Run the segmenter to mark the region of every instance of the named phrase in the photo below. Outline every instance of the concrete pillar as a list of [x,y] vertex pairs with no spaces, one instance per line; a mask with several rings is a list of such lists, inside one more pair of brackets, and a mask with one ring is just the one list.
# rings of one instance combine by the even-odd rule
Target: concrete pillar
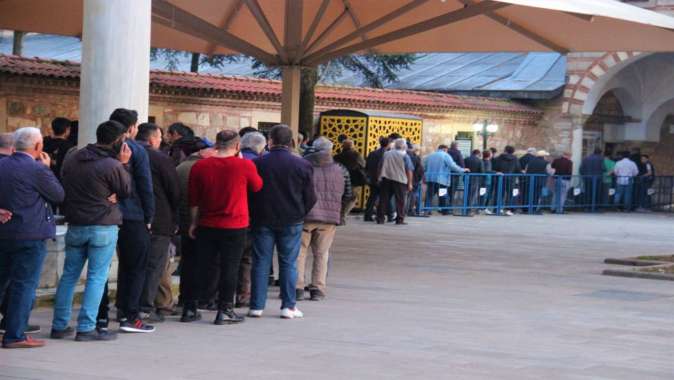
[[95,141],[95,130],[98,124],[108,119],[111,112],[116,108],[122,107],[136,110],[139,115],[139,122],[147,121],[149,98],[150,40],[151,22],[151,0],[84,0],[80,102],[79,136],[78,145],[82,146]]
[[295,138],[297,137],[299,129],[299,114],[300,92],[300,87],[301,71],[300,66],[292,65],[294,66],[284,66],[282,69],[282,101],[281,122],[289,126],[292,130]]
[[579,120],[573,120],[572,132],[571,155],[573,166],[573,174],[577,175],[579,172],[580,165],[583,158],[582,156],[583,138],[583,123]]

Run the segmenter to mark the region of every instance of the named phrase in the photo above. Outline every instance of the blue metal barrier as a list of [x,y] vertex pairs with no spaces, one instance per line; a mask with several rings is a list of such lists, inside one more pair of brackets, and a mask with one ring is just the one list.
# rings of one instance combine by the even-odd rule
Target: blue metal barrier
[[576,210],[590,212],[610,209],[630,211],[635,210],[673,211],[674,176],[660,176],[652,179],[605,176],[552,176],[544,174],[494,174],[454,173],[449,176],[449,183],[428,183],[418,187],[416,197],[418,211],[427,214],[436,211],[447,214],[469,215],[480,212],[499,215],[517,212],[532,214],[537,214],[547,211],[555,213],[562,213],[566,210]]

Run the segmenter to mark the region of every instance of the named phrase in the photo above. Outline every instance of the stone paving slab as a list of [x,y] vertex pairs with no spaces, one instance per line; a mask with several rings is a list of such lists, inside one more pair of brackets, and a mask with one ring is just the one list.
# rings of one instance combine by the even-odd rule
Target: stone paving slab
[[[173,320],[158,325],[156,334],[122,335],[116,342],[78,343],[71,341],[48,341],[48,346],[38,350],[0,350],[0,379],[211,379],[220,378],[263,379],[575,379],[674,379],[674,291],[669,282],[602,276],[605,257],[666,254],[674,250],[674,215],[572,214],[562,216],[442,217],[411,219],[409,227],[379,226],[352,219],[350,225],[339,229],[332,254],[328,298],[324,303],[301,302],[305,320],[282,321],[278,317],[279,302],[273,289],[265,317],[236,326],[215,326],[210,323],[215,313],[205,313],[205,321],[186,325]],[[32,318],[47,330],[52,311],[40,308]]]

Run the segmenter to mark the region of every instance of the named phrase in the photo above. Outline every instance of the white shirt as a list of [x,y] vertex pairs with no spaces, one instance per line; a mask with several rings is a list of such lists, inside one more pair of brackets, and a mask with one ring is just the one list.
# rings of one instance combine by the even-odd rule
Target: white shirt
[[631,160],[627,158],[623,158],[623,159],[617,162],[614,169],[614,173],[617,178],[617,185],[628,185],[631,178],[637,176],[639,172],[638,168],[635,163]]

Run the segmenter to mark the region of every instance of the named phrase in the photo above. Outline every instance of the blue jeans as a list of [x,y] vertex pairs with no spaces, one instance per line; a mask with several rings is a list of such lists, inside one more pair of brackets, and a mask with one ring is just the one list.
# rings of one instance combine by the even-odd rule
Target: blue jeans
[[614,203],[617,207],[623,199],[623,206],[625,211],[631,210],[632,202],[632,185],[630,184],[626,185],[622,185],[618,184],[617,186],[616,193],[614,199]]
[[63,271],[56,293],[52,328],[59,331],[64,330],[70,321],[74,291],[86,261],[87,263],[87,274],[81,309],[79,313],[77,332],[88,332],[95,329],[98,310],[106,281],[108,277],[111,261],[115,252],[119,227],[115,226],[70,226],[65,238],[65,259]]
[[26,328],[35,296],[35,292],[39,282],[43,262],[47,252],[45,240],[0,240],[0,283],[7,279],[11,283],[7,297],[8,307],[7,315],[4,316],[6,332],[3,337],[3,344],[7,344],[22,341],[26,339],[24,332]]
[[296,303],[295,287],[297,280],[297,260],[300,249],[303,223],[281,227],[258,226],[253,229],[254,240],[253,245],[251,297],[250,306],[251,310],[263,310],[266,304],[269,272],[271,267],[275,245],[278,252],[279,276],[282,304],[281,308],[294,308]]

